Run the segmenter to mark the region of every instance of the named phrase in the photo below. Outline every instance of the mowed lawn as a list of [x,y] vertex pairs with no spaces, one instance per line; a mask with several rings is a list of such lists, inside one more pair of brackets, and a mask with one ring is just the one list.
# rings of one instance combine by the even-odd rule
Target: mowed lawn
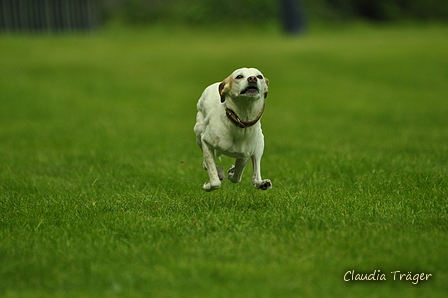
[[[117,29],[83,35],[53,36],[0,36],[0,297],[422,297],[445,297],[448,292],[448,26],[416,26],[390,27],[361,27],[313,30],[303,37],[285,37],[274,30],[233,28],[204,30],[156,27],[136,30]],[[266,145],[261,174],[273,181],[273,190],[254,190],[250,181],[252,170],[249,165],[239,185],[225,180],[220,190],[205,194],[201,186],[208,178],[193,131],[197,100],[205,87],[228,76],[234,69],[246,66],[259,68],[270,81],[270,90],[262,122]],[[356,281],[356,276],[376,273],[370,277],[387,280]],[[224,157],[221,164],[228,169],[234,161]]]

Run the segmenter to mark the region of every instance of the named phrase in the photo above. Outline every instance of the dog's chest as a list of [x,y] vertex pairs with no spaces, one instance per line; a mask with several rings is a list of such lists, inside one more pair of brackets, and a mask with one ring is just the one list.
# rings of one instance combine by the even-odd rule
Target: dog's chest
[[221,135],[216,138],[215,143],[211,145],[216,149],[218,153],[234,158],[240,158],[252,156],[254,154],[256,146],[260,145],[259,144],[259,138],[262,137],[259,130],[253,129],[247,130],[239,128],[237,129],[241,131],[234,131],[230,130],[228,134]]

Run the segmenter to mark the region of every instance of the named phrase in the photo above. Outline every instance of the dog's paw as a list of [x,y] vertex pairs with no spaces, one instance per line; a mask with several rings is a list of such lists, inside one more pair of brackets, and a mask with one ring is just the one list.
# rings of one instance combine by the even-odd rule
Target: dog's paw
[[210,182],[206,182],[203,186],[203,190],[208,192],[219,189],[221,187],[221,183],[219,180],[219,184],[217,183],[211,184]]
[[272,188],[272,184],[270,180],[268,179],[264,179],[266,180],[263,180],[258,183],[254,184],[254,187],[257,189],[266,190]]
[[235,166],[233,164],[232,167],[229,169],[227,173],[228,173],[228,179],[231,180],[232,180],[235,170]]

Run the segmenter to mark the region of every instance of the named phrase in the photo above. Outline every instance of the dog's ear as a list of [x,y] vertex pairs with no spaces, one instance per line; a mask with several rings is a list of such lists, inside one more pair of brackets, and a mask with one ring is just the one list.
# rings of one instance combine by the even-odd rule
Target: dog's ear
[[264,97],[265,99],[268,95],[268,90],[269,80],[268,78],[264,78],[265,82],[265,88]]
[[225,101],[225,97],[226,93],[230,90],[230,80],[229,78],[225,78],[219,85],[219,93],[221,101],[221,103],[224,103]]

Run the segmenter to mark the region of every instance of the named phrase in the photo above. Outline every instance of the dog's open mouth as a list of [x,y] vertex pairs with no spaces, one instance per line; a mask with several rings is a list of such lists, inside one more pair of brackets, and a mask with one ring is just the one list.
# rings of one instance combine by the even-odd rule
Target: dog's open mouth
[[241,94],[254,94],[259,92],[258,87],[256,86],[248,86],[248,87],[244,89],[244,90],[239,93]]

